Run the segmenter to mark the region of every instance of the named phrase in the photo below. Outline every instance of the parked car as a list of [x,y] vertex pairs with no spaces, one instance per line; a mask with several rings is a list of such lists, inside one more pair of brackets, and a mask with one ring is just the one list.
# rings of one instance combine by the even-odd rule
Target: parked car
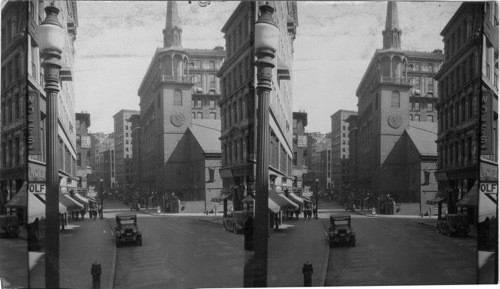
[[224,216],[223,223],[223,230],[228,231],[226,230],[231,230],[232,232],[237,233],[241,231],[244,227],[245,221],[247,220],[248,216],[252,216],[253,212],[251,211],[232,211],[234,212],[229,212],[225,218]]
[[350,202],[349,202],[345,204],[345,211],[349,211],[354,212],[356,208],[354,203]]
[[20,232],[18,216],[14,215],[0,215],[0,234],[3,230],[3,233],[9,237],[14,238],[18,236]]
[[437,232],[441,234],[445,233],[447,236],[462,235],[467,235],[470,231],[468,223],[467,215],[461,214],[446,214],[442,219],[437,221]]
[[122,242],[135,242],[137,246],[142,246],[142,232],[139,230],[137,222],[137,214],[117,214],[116,216],[115,239],[117,247],[120,247]]
[[356,246],[355,245],[355,233],[351,225],[351,215],[340,215],[330,214],[330,227],[328,231],[328,237],[330,248],[331,248],[338,244],[346,244],[352,247]]

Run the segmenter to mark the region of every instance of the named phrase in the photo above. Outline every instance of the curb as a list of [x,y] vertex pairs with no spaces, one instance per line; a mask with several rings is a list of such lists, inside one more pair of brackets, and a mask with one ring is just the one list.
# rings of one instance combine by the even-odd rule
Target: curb
[[[110,276],[107,289],[108,288],[111,289],[113,289],[114,285],[115,272],[116,266],[116,246],[113,246],[113,250],[112,261],[110,272]],[[107,223],[112,236],[114,236],[114,234],[108,219],[106,219],[106,223]]]
[[[326,278],[328,271],[329,260],[330,254],[330,250],[329,246],[326,246],[327,250],[326,251],[325,257],[322,269],[321,277],[320,282],[320,286],[325,287],[326,285]],[[326,228],[325,227],[323,220],[321,220],[322,226],[327,236],[328,232]]]

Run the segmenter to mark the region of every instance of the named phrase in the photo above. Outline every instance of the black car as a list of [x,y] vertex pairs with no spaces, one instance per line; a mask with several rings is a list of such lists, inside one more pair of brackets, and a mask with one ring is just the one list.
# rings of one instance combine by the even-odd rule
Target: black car
[[340,215],[330,214],[330,227],[328,231],[328,237],[330,248],[334,247],[336,245],[341,244],[345,244],[354,247],[355,245],[355,233],[351,225],[351,215]]
[[137,246],[142,246],[142,234],[138,227],[137,222],[137,214],[116,214],[116,221],[115,236],[116,246],[119,248],[122,242],[134,242]]
[[460,235],[465,236],[471,231],[468,224],[468,219],[467,221],[468,216],[464,214],[446,214],[442,219],[437,221],[436,228],[438,233],[445,234],[448,236]]
[[226,230],[231,230],[232,232],[237,234],[239,232],[243,230],[245,226],[245,221],[246,221],[248,217],[253,215],[253,211],[235,211],[228,213],[228,214],[223,220],[223,230],[228,231]]

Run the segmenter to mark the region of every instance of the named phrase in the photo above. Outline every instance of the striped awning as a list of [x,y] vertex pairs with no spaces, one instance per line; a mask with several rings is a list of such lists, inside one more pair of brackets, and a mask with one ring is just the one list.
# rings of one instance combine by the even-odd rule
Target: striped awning
[[83,209],[84,207],[84,206],[74,199],[68,194],[64,194],[60,193],[59,196],[59,202],[63,204],[65,207],[70,208],[78,208]]
[[[43,208],[45,213],[45,208],[46,198],[45,194],[38,194],[33,196],[37,199],[43,203],[44,205],[45,206]],[[65,206],[60,202],[58,203],[59,207],[59,213],[62,214],[66,213],[67,211],[67,207]],[[31,212],[28,212],[28,213],[30,217]],[[31,202],[31,199],[30,200]]]
[[84,205],[89,203],[89,200],[86,198],[77,193],[74,193],[74,199],[78,201]]
[[28,197],[27,192],[28,194],[27,187],[27,182],[24,182],[21,188],[20,189],[5,206],[8,207],[13,207],[26,208],[28,205]]
[[288,198],[283,194],[278,194],[278,196],[282,198],[287,202],[289,207],[291,207],[298,208],[299,206],[294,202]]
[[273,211],[274,213],[278,213],[281,209],[281,207],[270,198],[268,198],[268,206],[269,210]]
[[464,197],[459,201],[457,203],[458,206],[467,207],[477,207],[478,205],[479,194],[478,193],[478,183],[476,182]]
[[288,196],[290,197],[288,198],[294,201],[299,204],[303,204],[304,202],[304,200],[300,197],[296,195],[292,192],[290,192]]

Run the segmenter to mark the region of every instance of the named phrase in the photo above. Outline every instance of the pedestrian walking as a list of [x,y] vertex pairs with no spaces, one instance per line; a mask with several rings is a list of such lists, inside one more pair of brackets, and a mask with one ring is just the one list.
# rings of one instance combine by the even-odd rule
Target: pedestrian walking
[[318,219],[318,211],[316,206],[313,207],[314,218],[317,219]]
[[303,212],[304,218],[305,219],[307,219],[307,208],[304,208]]
[[310,220],[312,215],[312,211],[309,207],[307,211],[308,220]]
[[296,220],[300,220],[299,219],[300,210],[298,209],[296,209],[294,213],[295,213],[296,219]]
[[84,220],[84,216],[86,212],[84,211],[86,210],[82,209],[80,211],[82,222]]

